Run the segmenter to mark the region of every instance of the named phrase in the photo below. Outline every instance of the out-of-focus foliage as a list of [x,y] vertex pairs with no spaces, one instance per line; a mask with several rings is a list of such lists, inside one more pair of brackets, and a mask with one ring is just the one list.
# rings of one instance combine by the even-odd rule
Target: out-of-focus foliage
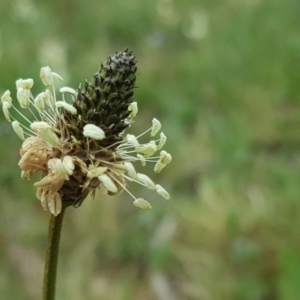
[[[134,194],[143,196],[154,205],[150,212],[138,211],[125,193],[116,198],[97,196],[95,200],[87,199],[80,208],[67,210],[62,239],[58,281],[58,299],[65,300],[100,299],[215,300],[293,300],[299,298],[300,258],[300,183],[300,2],[296,0],[202,0],[152,0],[74,1],[1,0],[0,8],[0,92],[10,89],[15,93],[15,79],[31,77],[35,80],[34,92],[38,92],[43,88],[38,78],[39,67],[49,65],[66,80],[63,84],[75,87],[91,77],[108,55],[126,48],[133,50],[138,60],[139,74],[135,99],[139,102],[139,111],[134,129],[149,127],[153,116],[159,119],[168,138],[167,150],[173,154],[173,162],[154,179],[169,190],[173,198],[167,201],[154,197],[153,193],[131,186]],[[41,299],[43,263],[49,214],[41,210],[31,182],[21,180],[17,164],[19,157],[18,150],[21,144],[2,115],[0,121],[1,154],[0,179],[1,210],[0,243],[1,264],[0,281],[1,299]]]

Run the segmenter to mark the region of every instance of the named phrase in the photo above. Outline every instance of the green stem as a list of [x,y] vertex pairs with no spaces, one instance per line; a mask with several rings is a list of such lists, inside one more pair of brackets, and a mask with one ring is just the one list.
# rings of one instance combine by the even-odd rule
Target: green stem
[[43,292],[43,300],[54,300],[55,298],[56,277],[58,261],[59,251],[60,239],[62,228],[63,219],[66,207],[64,207],[59,215],[55,216],[51,214],[49,225],[48,233],[47,248],[46,254],[44,275]]

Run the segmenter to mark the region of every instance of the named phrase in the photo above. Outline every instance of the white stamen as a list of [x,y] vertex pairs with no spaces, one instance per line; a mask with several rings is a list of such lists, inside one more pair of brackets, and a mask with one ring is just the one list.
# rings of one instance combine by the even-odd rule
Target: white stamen
[[58,137],[53,131],[51,127],[48,123],[44,122],[33,122],[30,126],[30,127],[40,138],[46,142],[50,143],[51,145],[56,146],[60,145],[60,141]]
[[160,138],[159,143],[157,147],[157,151],[158,150],[162,149],[166,142],[167,138],[163,132],[160,133]]
[[103,140],[105,138],[105,134],[103,130],[97,126],[93,124],[88,124],[84,126],[83,130],[83,134],[86,138],[87,137],[97,140]]
[[144,157],[149,157],[151,156],[156,152],[157,148],[155,141],[150,141],[149,143],[142,145],[141,145],[135,149],[139,152],[143,153],[144,155]]
[[160,161],[164,164],[169,164],[171,162],[172,158],[172,156],[170,154],[163,150],[163,151],[160,152]]
[[109,191],[113,193],[117,193],[118,192],[118,188],[117,187],[110,177],[109,176],[105,174],[102,174],[98,176],[98,178],[103,184],[105,188]]
[[23,129],[21,127],[18,121],[13,121],[12,124],[12,126],[16,134],[23,140],[25,140]]
[[133,118],[137,115],[138,111],[138,109],[137,102],[133,102],[129,105],[128,110],[132,112],[131,113],[129,117],[132,118]]
[[137,154],[137,157],[140,161],[142,166],[146,166],[146,162],[145,157],[141,154]]
[[19,103],[21,107],[26,109],[30,104],[30,97],[31,93],[29,89],[25,89],[21,87],[17,89],[17,98]]
[[124,162],[124,166],[125,166],[129,176],[134,179],[138,178],[137,177],[137,174],[133,165],[131,162],[126,161]]
[[149,202],[142,198],[138,198],[134,200],[133,204],[137,207],[144,210],[150,210],[151,208],[151,206]]
[[87,177],[91,179],[92,178],[97,177],[103,174],[107,171],[107,167],[99,167],[92,169],[89,171],[88,170]]
[[34,100],[35,107],[36,107],[38,111],[42,112],[44,110],[45,102],[44,104],[45,93],[43,92],[39,94],[38,94],[36,98]]
[[52,72],[52,76],[56,79],[60,81],[63,81],[63,78],[58,74],[54,72]]
[[63,165],[65,169],[68,174],[68,175],[72,175],[75,168],[74,161],[73,163],[73,158],[70,156],[65,156],[62,161]]
[[18,90],[20,88],[25,89],[29,89],[27,90],[31,89],[34,83],[33,79],[29,79],[31,78],[27,79],[20,79],[16,81],[16,86]]
[[67,93],[65,92],[70,93],[72,93],[70,94],[76,95],[76,90],[73,89],[69,87],[63,87],[58,90],[62,93]]
[[152,123],[151,135],[152,137],[156,135],[156,134],[161,128],[161,123],[155,118],[153,118]]
[[40,71],[40,77],[41,79],[44,84],[44,85],[48,86],[52,86],[53,84],[53,75],[50,67],[48,66],[46,67],[42,67]]
[[139,173],[137,173],[137,177],[136,178],[139,182],[143,183],[146,187],[152,190],[155,190],[156,188],[155,184],[147,175]]
[[11,122],[10,117],[9,109],[11,106],[12,105],[8,102],[3,102],[2,106],[3,112],[5,117],[8,122]]
[[63,101],[56,101],[55,105],[56,105],[57,108],[62,107],[66,110],[70,112],[70,113],[74,115],[75,114],[77,114],[77,109],[70,104],[67,103]]
[[139,143],[137,139],[134,135],[130,134],[127,134],[126,139],[127,140],[129,144],[133,145],[135,147],[139,147]]
[[161,185],[157,184],[156,185],[156,190],[157,194],[161,195],[162,196],[166,199],[170,199],[170,195],[169,194]]
[[159,173],[166,165],[166,164],[160,162],[162,161],[158,160],[154,167],[154,171],[155,173]]
[[8,108],[12,107],[11,106],[12,102],[11,93],[8,89],[7,91],[5,91],[1,98],[2,103],[8,103],[10,106]]

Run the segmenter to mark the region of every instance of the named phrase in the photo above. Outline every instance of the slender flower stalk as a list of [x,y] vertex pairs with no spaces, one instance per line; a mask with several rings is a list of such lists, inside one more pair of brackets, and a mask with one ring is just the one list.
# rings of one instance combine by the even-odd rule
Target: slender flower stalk
[[44,272],[43,295],[43,300],[55,300],[56,280],[57,269],[59,253],[60,238],[62,229],[64,213],[66,212],[64,207],[61,212],[58,216],[51,215],[49,224],[48,237],[48,243],[46,253],[45,267]]
[[[44,299],[50,300],[54,299],[59,240],[64,210],[69,206],[79,207],[89,194],[94,196],[97,190],[110,196],[116,195],[125,190],[133,199],[133,204],[138,208],[147,210],[151,209],[150,203],[144,199],[135,197],[128,189],[128,182],[134,182],[153,190],[160,196],[169,199],[171,195],[160,185],[155,183],[147,175],[136,171],[134,164],[138,162],[144,167],[147,163],[154,163],[154,172],[158,174],[172,159],[171,155],[162,149],[167,139],[163,131],[156,137],[161,128],[161,123],[154,117],[151,127],[140,135],[125,134],[125,129],[132,126],[138,111],[137,103],[133,102],[137,68],[135,58],[129,49],[109,57],[96,73],[90,82],[86,81],[78,90],[68,87],[62,87],[57,95],[55,88],[56,82],[63,79],[49,67],[42,67],[40,71],[40,78],[46,87],[44,91],[35,96],[30,92],[34,84],[33,79],[20,79],[16,81],[16,96],[20,107],[29,113],[23,114],[13,103],[10,91],[6,91],[1,98],[4,116],[12,125],[14,131],[23,141],[20,151],[21,158],[19,162],[22,178],[29,178],[35,173],[41,173],[41,179],[33,184],[37,189],[36,195],[45,211],[49,209],[52,215],[49,228],[48,246],[45,270],[44,287]],[[141,143],[141,138],[149,134],[151,139],[146,143]]]

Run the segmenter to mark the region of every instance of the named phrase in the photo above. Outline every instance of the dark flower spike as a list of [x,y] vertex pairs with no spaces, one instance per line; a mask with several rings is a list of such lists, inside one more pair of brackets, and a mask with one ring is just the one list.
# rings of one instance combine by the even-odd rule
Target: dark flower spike
[[[157,174],[172,160],[171,155],[162,149],[166,141],[166,136],[161,132],[159,138],[141,145],[138,138],[149,132],[151,137],[155,136],[161,127],[160,122],[154,118],[151,127],[138,137],[128,134],[124,137],[124,130],[132,124],[132,120],[138,112],[137,103],[133,101],[137,69],[135,58],[129,49],[109,57],[94,76],[90,82],[86,82],[83,89],[75,90],[66,86],[60,89],[63,98],[58,100],[55,91],[54,81],[63,79],[48,67],[41,68],[40,76],[47,89],[35,97],[31,93],[33,79],[20,79],[16,81],[17,91],[17,98],[21,108],[30,110],[34,121],[30,121],[13,105],[10,91],[6,91],[1,98],[4,115],[12,125],[15,132],[24,141],[20,151],[21,157],[19,164],[22,171],[22,177],[30,177],[37,172],[42,173],[42,179],[34,184],[37,189],[37,196],[46,211],[47,207],[53,215],[58,215],[63,207],[71,205],[78,207],[89,194],[94,195],[97,190],[109,195],[116,195],[125,189],[134,199],[134,205],[143,209],[150,209],[151,205],[144,199],[135,197],[127,190],[127,181],[133,181],[155,191],[166,199],[171,198],[165,189],[151,180],[147,175],[136,172],[133,163],[139,161],[144,165],[148,162],[155,162],[154,170]],[[17,121],[10,112],[11,108],[16,111],[24,118],[24,124]],[[66,101],[65,94],[69,94],[72,101]],[[158,150],[162,150],[158,156],[153,156]]]

